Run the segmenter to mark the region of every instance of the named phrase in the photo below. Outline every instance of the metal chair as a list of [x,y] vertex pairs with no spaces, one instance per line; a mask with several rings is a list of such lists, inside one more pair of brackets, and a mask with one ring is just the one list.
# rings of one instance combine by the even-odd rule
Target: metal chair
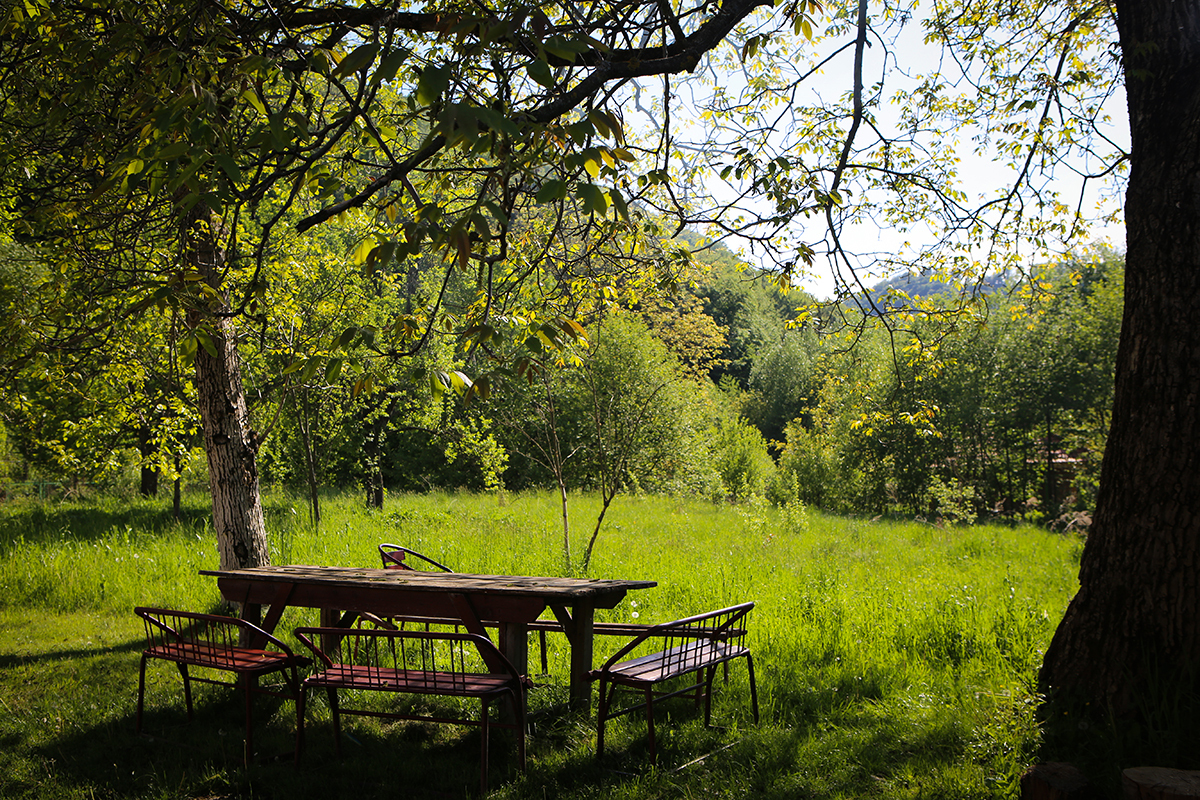
[[[408,561],[410,556],[443,572],[450,573],[455,572],[445,565],[419,552],[406,547],[390,543],[381,543],[378,547],[384,569],[393,569],[423,571],[434,571],[425,569],[424,565],[419,563],[415,566]],[[545,628],[530,627],[534,630],[538,630],[542,670],[544,676],[548,670],[548,648]],[[389,621],[402,627],[405,622],[420,622],[438,624],[453,624],[454,620],[430,620],[422,618],[389,617]]]
[[[298,712],[301,692],[297,668],[311,664],[311,659],[295,655],[285,643],[246,620],[210,614],[138,606],[135,611],[144,621],[147,645],[141,656],[135,732],[140,734],[142,729],[146,666],[149,659],[173,661],[182,676],[188,719],[193,719],[192,681],[225,686],[243,687],[246,725],[244,762],[249,765],[253,755],[252,694],[257,693],[290,699],[297,703]],[[282,672],[289,692],[257,687],[257,677]],[[231,682],[190,673],[190,666],[234,673],[239,677]],[[244,647],[240,642],[256,639],[274,646],[279,651]]]
[[393,569],[423,571],[435,571],[426,569],[424,565],[413,566],[407,559],[411,556],[433,567],[438,571],[449,573],[454,573],[452,569],[412,549],[390,543],[381,543],[378,547],[383,567],[387,569]]

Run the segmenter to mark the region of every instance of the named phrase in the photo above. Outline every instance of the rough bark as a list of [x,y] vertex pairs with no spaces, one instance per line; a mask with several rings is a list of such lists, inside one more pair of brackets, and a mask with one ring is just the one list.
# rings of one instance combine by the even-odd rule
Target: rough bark
[[1051,697],[1087,698],[1094,712],[1132,719],[1144,715],[1150,692],[1195,694],[1186,684],[1200,660],[1200,553],[1200,430],[1195,413],[1200,396],[1200,328],[1194,321],[1200,294],[1200,4],[1167,0],[1124,0],[1117,3],[1119,31],[1124,58],[1132,137],[1130,175],[1126,204],[1127,247],[1125,309],[1118,357],[1113,420],[1104,460],[1095,517],[1082,558],[1079,588],[1045,656],[1039,682]]
[[298,426],[303,446],[305,462],[305,476],[309,491],[310,513],[310,519],[315,528],[319,526],[321,518],[320,510],[319,489],[316,470],[313,434],[313,430],[315,425],[310,393],[307,388],[302,388],[299,393],[296,401]]
[[[193,328],[202,327],[215,352],[211,355],[206,347],[198,347],[195,359],[195,380],[208,464],[214,523],[221,569],[269,565],[269,552],[260,495],[256,461],[257,441],[251,426],[233,325],[220,307],[214,313],[190,312],[188,322]],[[218,291],[225,257],[210,226],[203,204],[198,203],[186,222],[184,259],[192,263]]]
[[1123,770],[1122,774],[1123,794],[1125,800],[1184,800],[1188,798],[1200,798],[1200,771],[1188,771],[1157,767],[1142,767]]

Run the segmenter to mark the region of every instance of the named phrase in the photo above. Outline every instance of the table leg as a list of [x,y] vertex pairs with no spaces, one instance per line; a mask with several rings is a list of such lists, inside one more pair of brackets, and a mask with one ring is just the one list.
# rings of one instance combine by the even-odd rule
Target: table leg
[[592,668],[594,608],[592,604],[587,602],[581,602],[574,605],[571,629],[568,634],[571,646],[570,663],[569,696],[572,708],[585,711],[590,709],[591,691],[591,681],[589,675]]
[[524,623],[518,623],[506,622],[499,625],[498,648],[506,656],[520,675],[528,675],[528,626]]
[[[290,599],[294,586],[290,584],[281,584],[277,590],[264,619],[262,615],[262,605],[253,603],[243,602],[241,610],[241,618],[259,627],[268,633],[273,633]],[[266,646],[266,641],[259,635],[246,636],[244,631],[243,636],[245,640],[240,642],[241,647],[262,648]]]

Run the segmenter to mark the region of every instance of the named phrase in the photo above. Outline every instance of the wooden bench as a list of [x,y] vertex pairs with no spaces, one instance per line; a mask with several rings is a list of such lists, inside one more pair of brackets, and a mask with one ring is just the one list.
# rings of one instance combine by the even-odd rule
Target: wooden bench
[[[747,659],[754,722],[759,720],[758,704],[752,656],[745,644],[745,618],[755,604],[751,602],[665,623],[646,626],[629,626],[637,630],[633,639],[622,647],[599,668],[591,672],[591,677],[599,682],[599,706],[597,718],[597,756],[603,756],[606,721],[642,709],[646,709],[650,760],[656,759],[653,711],[655,701],[678,696],[688,696],[705,703],[705,725],[710,726],[712,685],[716,667],[740,658]],[[615,692],[621,687],[641,691],[642,703],[613,710]],[[671,680],[695,676],[695,680],[686,686],[664,692],[656,691],[659,685]],[[648,648],[648,642],[663,649]],[[614,631],[623,624],[613,623]]]
[[[191,681],[224,686],[243,686],[246,732],[244,760],[248,765],[253,757],[252,724],[252,694],[256,693],[291,699],[299,705],[301,694],[297,668],[312,663],[307,657],[296,656],[286,644],[246,620],[210,614],[138,606],[135,611],[143,620],[148,644],[141,656],[136,723],[136,733],[142,730],[146,666],[149,659],[172,661],[182,675],[188,719],[193,719]],[[276,672],[282,673],[289,691],[258,687],[256,678]],[[223,680],[191,673],[190,667],[233,673],[240,677],[235,680]],[[278,651],[240,646],[241,642],[253,639],[273,645]]]
[[[316,655],[318,670],[305,679],[302,688],[323,688],[327,691],[335,732],[336,749],[340,755],[341,715],[346,714],[469,725],[481,728],[480,789],[487,794],[489,735],[491,725],[517,730],[519,767],[525,770],[525,679],[486,637],[477,634],[441,631],[323,627],[295,629],[296,637]],[[339,701],[339,689],[474,698],[482,701],[479,720],[363,708],[345,708]],[[492,722],[488,708],[497,699],[509,699],[514,710],[515,723]],[[300,693],[297,756],[303,747],[305,694]]]

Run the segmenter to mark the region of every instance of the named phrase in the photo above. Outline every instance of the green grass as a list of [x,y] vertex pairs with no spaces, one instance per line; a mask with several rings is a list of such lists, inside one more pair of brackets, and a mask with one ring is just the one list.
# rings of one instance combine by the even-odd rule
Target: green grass
[[[594,758],[594,720],[585,714],[541,714],[531,736],[528,774],[514,772],[511,739],[501,735],[493,745],[492,794],[512,798],[803,797],[1017,797],[1019,773],[1033,761],[1039,738],[1033,690],[1039,660],[1074,588],[1080,542],[1031,528],[988,527],[940,529],[921,524],[785,514],[772,509],[651,497],[618,499],[598,543],[589,576],[654,579],[659,587],[634,593],[600,619],[660,621],[753,599],[749,639],[758,672],[762,723],[751,723],[745,669],[736,664],[715,702],[713,730],[686,700],[664,705],[659,718],[660,768],[645,763],[645,722],[627,717],[611,725],[609,752],[599,765]],[[203,498],[194,498],[178,524],[155,503],[110,501],[48,506],[10,504],[0,508],[0,797],[85,798],[464,796],[476,784],[477,736],[458,728],[352,720],[344,759],[334,757],[327,709],[320,697],[311,702],[308,751],[300,771],[285,762],[240,766],[241,712],[233,694],[204,686],[198,692],[197,720],[187,724],[178,677],[168,665],[150,665],[146,738],[132,735],[141,631],[130,608],[143,603],[203,610],[221,606],[214,582],[196,573],[218,563]],[[382,511],[367,511],[357,497],[327,498],[320,532],[310,530],[302,501],[267,499],[274,562],[374,566],[378,541],[400,542],[464,571],[566,575],[556,499],[540,494],[440,494],[390,498]],[[259,701],[256,735],[265,750],[288,750],[294,728],[291,707]],[[531,710],[547,712],[565,696],[566,642],[551,636],[550,685],[531,692]],[[597,503],[575,495],[571,515],[582,537]],[[315,622],[315,611],[291,610],[279,630]],[[598,643],[598,659],[621,644],[608,636]]]

